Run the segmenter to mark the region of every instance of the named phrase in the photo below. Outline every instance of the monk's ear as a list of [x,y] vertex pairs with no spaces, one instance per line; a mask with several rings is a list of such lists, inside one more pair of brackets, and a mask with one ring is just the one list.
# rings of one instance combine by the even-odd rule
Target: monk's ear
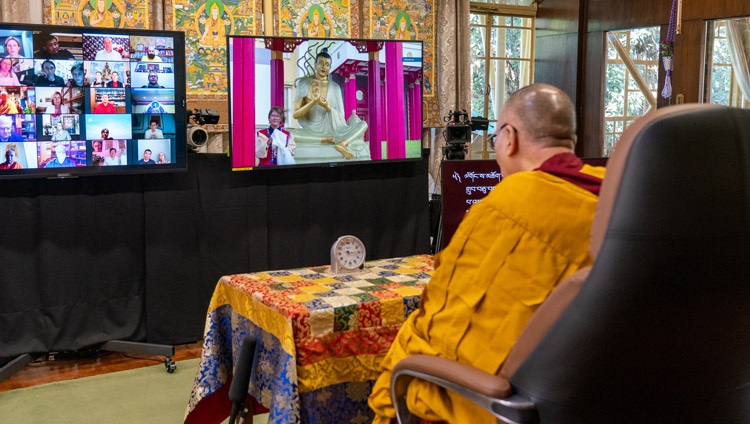
[[505,131],[504,138],[504,142],[506,143],[506,147],[505,152],[507,156],[513,156],[518,152],[519,148],[519,142],[518,133],[514,127],[509,125],[502,129]]

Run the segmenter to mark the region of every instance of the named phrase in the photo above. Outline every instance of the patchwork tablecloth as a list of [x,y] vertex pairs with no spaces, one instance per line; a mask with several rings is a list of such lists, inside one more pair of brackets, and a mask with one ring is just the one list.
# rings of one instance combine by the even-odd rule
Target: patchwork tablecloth
[[224,276],[218,282],[211,301],[206,322],[202,359],[186,413],[185,423],[218,424],[229,415],[230,407],[227,394],[234,363],[238,355],[241,340],[249,334],[259,341],[249,391],[261,404],[270,410],[269,423],[369,423],[373,417],[366,400],[380,371],[378,366],[406,317],[417,308],[422,290],[432,276],[433,262],[431,254],[371,261],[361,273],[335,276],[327,266]]

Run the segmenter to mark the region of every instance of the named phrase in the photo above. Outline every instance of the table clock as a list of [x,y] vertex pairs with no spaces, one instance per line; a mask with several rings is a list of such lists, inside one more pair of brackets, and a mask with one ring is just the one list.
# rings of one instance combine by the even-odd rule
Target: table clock
[[331,271],[335,274],[342,274],[358,272],[364,269],[366,250],[364,245],[360,239],[351,235],[346,235],[338,238],[333,244],[331,248]]

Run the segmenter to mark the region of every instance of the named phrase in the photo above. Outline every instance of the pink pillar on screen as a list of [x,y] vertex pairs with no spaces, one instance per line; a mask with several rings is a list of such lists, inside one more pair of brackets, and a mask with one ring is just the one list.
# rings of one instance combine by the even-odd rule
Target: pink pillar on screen
[[406,140],[413,140],[416,133],[414,130],[414,82],[409,77],[409,85],[407,91],[408,95],[406,101],[406,105],[407,109],[406,112],[408,117],[406,121],[408,122],[406,134]]
[[402,158],[406,157],[406,147],[405,96],[405,86],[403,66],[403,59],[402,44],[391,42],[385,42],[386,58],[386,107],[388,112],[387,141],[387,154],[389,159]]
[[345,119],[349,119],[352,113],[356,112],[357,107],[356,90],[357,92],[356,83],[356,74],[352,73],[348,75],[345,81],[344,88]]
[[[382,123],[382,140],[387,141],[388,137],[387,130],[389,123],[389,119],[385,100],[387,95],[385,85],[386,85],[385,76],[385,70],[384,66],[380,68],[382,70],[380,90],[381,100],[380,107],[380,111],[382,118],[381,125]],[[387,158],[387,151],[382,155]],[[382,150],[382,141],[379,146],[380,146]],[[387,149],[387,142],[386,147]]]
[[421,85],[418,78],[414,78],[409,87],[409,140],[421,140],[422,134],[421,97]]
[[233,169],[254,167],[255,161],[255,153],[254,149],[255,139],[255,107],[254,40],[249,38],[234,38],[232,48],[233,60],[232,65],[232,101],[230,106],[232,110],[232,136],[231,157]]
[[285,108],[284,101],[284,67],[282,55],[282,52],[272,51],[272,59],[270,60],[271,82],[271,106],[276,106]]
[[371,53],[368,62],[368,75],[369,73],[368,86],[369,96],[368,101],[369,117],[370,115],[369,130],[370,152],[372,160],[378,160],[382,159],[381,141],[384,133],[383,128],[383,116],[381,112],[381,86],[380,69],[381,65],[378,59],[377,52]]

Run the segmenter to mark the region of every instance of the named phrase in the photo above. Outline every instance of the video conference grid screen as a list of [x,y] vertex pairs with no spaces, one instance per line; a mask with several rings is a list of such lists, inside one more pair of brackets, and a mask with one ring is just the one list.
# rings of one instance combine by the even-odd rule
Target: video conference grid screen
[[0,152],[4,153],[0,167],[2,173],[7,170],[140,165],[144,166],[155,165],[170,166],[179,161],[184,162],[184,146],[182,158],[178,158],[178,130],[185,127],[176,121],[174,37],[156,33],[137,35],[130,33],[71,32],[69,28],[14,29],[0,28]]

